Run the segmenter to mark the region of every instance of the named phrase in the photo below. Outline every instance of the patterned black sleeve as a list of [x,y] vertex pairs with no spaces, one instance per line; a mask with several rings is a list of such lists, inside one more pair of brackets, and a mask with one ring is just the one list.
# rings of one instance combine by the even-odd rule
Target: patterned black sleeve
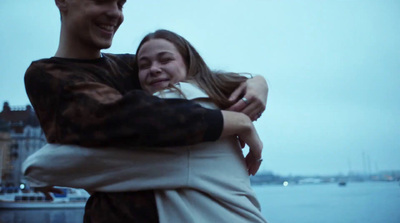
[[53,63],[32,63],[25,75],[25,84],[27,93],[40,121],[49,143],[73,144],[92,147],[105,146],[126,146],[130,147],[141,146],[172,146],[189,145],[218,139],[222,131],[223,119],[220,111],[205,109],[198,105],[189,101],[180,99],[160,99],[140,90],[132,90],[122,93],[113,86],[112,80],[99,80],[90,75],[86,75],[84,67],[78,70],[82,73],[76,74],[76,69],[70,74]]

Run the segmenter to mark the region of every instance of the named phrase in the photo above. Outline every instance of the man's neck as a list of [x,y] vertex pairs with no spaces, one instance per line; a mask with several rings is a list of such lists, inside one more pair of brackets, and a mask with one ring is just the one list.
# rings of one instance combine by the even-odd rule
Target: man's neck
[[101,57],[101,53],[100,50],[94,51],[86,51],[86,52],[83,50],[79,52],[72,51],[67,49],[60,46],[59,47],[55,54],[55,57],[67,58],[78,59],[96,59]]
[[78,59],[96,59],[101,57],[100,49],[92,46],[87,45],[77,44],[81,42],[79,41],[73,40],[73,39],[65,35],[61,32],[59,45],[57,50],[55,54],[55,57],[67,58]]

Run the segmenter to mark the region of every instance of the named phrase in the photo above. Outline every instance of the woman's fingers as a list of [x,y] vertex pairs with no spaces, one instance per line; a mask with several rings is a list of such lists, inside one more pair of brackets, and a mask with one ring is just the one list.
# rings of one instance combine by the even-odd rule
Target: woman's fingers
[[259,98],[249,95],[250,96],[245,96],[238,101],[227,110],[232,111],[240,112],[245,114],[253,121],[259,118],[264,110],[265,110],[265,105],[261,102]]
[[248,83],[244,82],[240,84],[238,88],[235,89],[232,93],[229,98],[230,99],[228,100],[233,102],[239,100],[239,96],[244,94],[246,90],[247,86],[247,84]]
[[46,199],[51,200],[53,200],[53,198],[50,193],[63,194],[63,191],[60,189],[56,188],[52,186],[49,186],[45,187],[38,187],[34,188],[34,191],[38,191],[42,193],[43,193],[46,198]]
[[246,157],[245,159],[249,175],[255,175],[258,171],[262,162],[262,159],[256,159],[252,153],[249,153]]

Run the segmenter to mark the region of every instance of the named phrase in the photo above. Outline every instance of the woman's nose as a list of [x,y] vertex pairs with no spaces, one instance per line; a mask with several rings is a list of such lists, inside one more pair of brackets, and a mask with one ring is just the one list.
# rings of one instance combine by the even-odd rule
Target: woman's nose
[[151,73],[154,74],[160,74],[161,72],[161,68],[156,64],[152,64],[152,66],[150,68]]

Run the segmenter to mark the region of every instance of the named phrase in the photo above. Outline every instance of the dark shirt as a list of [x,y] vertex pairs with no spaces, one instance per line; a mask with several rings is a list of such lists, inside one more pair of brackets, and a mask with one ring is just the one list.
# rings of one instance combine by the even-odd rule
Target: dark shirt
[[[92,147],[118,147],[132,149],[136,147],[155,146],[161,147],[170,146],[189,145],[218,139],[222,131],[223,124],[222,113],[218,110],[209,110],[189,101],[180,99],[159,99],[141,90],[138,78],[133,68],[134,56],[129,54],[120,55],[104,54],[103,58],[91,60],[69,59],[56,57],[34,61],[27,70],[25,76],[25,84],[27,93],[49,143],[71,144]],[[147,191],[116,193],[94,193],[87,204],[85,211],[85,222],[157,222],[158,218],[153,191]]]
[[118,55],[106,54],[103,58],[92,60],[85,60],[58,58],[43,59],[32,63],[25,74],[25,84],[27,93],[49,143],[71,144],[94,147],[99,146],[116,146],[133,148],[137,146],[172,146],[189,145],[218,139],[221,133],[223,124],[222,115],[219,110],[209,110],[189,101],[180,99],[160,99],[140,90],[140,85],[132,67],[134,59],[133,54]]

